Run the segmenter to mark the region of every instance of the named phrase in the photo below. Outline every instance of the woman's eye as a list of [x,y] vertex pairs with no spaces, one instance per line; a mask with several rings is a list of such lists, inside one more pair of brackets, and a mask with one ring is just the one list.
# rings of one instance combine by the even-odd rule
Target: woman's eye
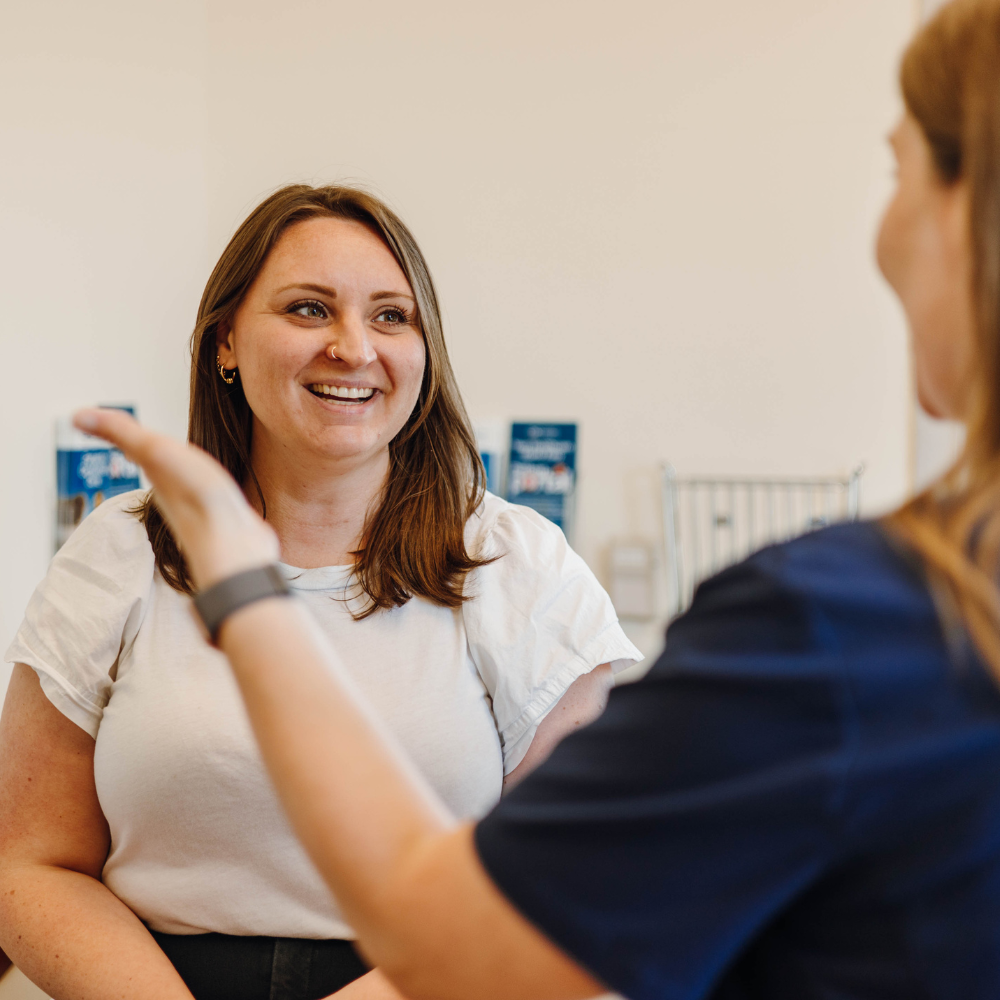
[[323,319],[327,318],[328,314],[326,307],[321,303],[316,301],[306,301],[304,302],[296,303],[289,307],[289,313],[299,315],[305,318],[314,319]]
[[376,317],[376,321],[393,324],[404,324],[408,321],[408,317],[401,309],[394,307],[390,307],[380,311]]

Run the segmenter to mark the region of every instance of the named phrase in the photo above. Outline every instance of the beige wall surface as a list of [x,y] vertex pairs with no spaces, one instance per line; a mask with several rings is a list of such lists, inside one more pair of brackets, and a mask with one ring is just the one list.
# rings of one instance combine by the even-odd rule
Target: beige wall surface
[[904,495],[909,475],[907,357],[901,318],[872,261],[874,229],[892,180],[885,137],[898,111],[896,61],[915,21],[913,0],[718,0],[710,4],[624,0],[618,4],[516,0],[500,5],[382,0],[333,8],[323,0],[222,0],[209,4],[210,233],[217,251],[237,220],[263,194],[285,181],[358,180],[386,196],[410,223],[428,256],[443,301],[451,353],[473,417],[573,418],[581,422],[581,489],[576,543],[599,573],[608,542],[616,536],[659,538],[657,468],[667,458],[683,473],[833,474],[867,463],[864,494],[868,511],[881,509]]
[[52,553],[54,526],[54,419],[84,404],[134,400],[144,418],[179,435],[185,431],[186,368],[185,343],[207,265],[205,157],[205,16],[198,0],[174,0],[169,4],[95,0],[85,3],[40,1],[5,5],[0,46],[0,220],[0,559],[0,640],[5,648]]
[[578,548],[600,574],[608,542],[626,535],[658,540],[656,472],[666,458],[683,473],[829,474],[866,462],[865,503],[870,512],[897,501],[908,490],[910,405],[902,318],[872,264],[872,235],[892,178],[884,136],[898,112],[894,67],[915,19],[913,0],[769,0],[566,2],[515,0],[502,4],[229,0],[141,4],[99,0],[83,5],[40,0],[10,7],[0,43],[2,213],[0,435],[0,641],[7,642],[51,553],[54,486],[52,420],[87,402],[135,401],[144,420],[180,435],[186,414],[186,341],[207,271],[239,220],[264,194],[286,181],[360,181],[386,197],[411,225],[436,275],[458,378],[474,418],[570,418],[582,423]]
[[46,1000],[47,995],[31,983],[18,969],[12,969],[0,981],[0,1000]]

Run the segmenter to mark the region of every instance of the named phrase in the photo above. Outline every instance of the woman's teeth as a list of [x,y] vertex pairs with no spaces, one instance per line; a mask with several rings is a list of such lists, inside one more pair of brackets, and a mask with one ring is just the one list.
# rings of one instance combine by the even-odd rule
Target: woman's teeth
[[309,390],[315,394],[323,397],[345,401],[362,402],[372,397],[376,389],[369,387],[354,387],[336,386],[321,384],[313,384],[308,386]]

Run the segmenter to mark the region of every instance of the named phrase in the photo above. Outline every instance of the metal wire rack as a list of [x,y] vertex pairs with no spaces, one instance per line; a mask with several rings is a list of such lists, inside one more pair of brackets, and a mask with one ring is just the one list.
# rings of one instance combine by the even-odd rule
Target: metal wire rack
[[838,521],[858,519],[863,465],[856,468],[847,478],[756,478],[714,477],[679,478],[671,464],[663,468],[662,503],[665,561],[671,617],[687,609],[699,582],[766,545],[786,540]]

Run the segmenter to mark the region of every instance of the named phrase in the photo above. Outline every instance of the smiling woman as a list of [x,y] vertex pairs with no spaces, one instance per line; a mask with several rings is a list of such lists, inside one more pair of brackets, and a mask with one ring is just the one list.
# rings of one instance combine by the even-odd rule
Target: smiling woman
[[[351,188],[292,186],[272,194],[239,228],[208,280],[193,336],[189,439],[222,463],[277,535],[283,561],[271,584],[297,592],[389,730],[456,816],[480,817],[566,733],[601,712],[613,670],[638,660],[598,582],[552,523],[486,493],[476,447],[448,359],[434,287],[425,261],[407,227],[377,199]],[[195,997],[199,1000],[319,1000],[351,982],[352,997],[382,997],[390,987],[353,950],[354,931],[294,836],[264,770],[242,702],[221,653],[206,644],[191,613],[192,574],[151,496],[132,493],[103,504],[58,553],[7,656],[16,663],[0,735],[0,944],[52,997]]]
[[[378,484],[383,499],[367,521],[357,553],[331,552],[331,563],[351,562],[370,603],[361,614],[398,605],[415,594],[454,608],[462,602],[462,579],[477,563],[465,552],[464,527],[483,495],[483,472],[447,354],[434,285],[417,243],[401,221],[378,200],[352,188],[291,186],[272,195],[249,216],[226,249],[206,287],[192,340],[193,355],[190,440],[218,458],[268,517],[261,477],[273,476],[270,459],[276,442],[295,441],[312,460]],[[161,572],[175,587],[190,592],[190,580],[175,544],[148,498],[142,511]],[[365,404],[333,402],[363,392],[368,393]],[[218,377],[218,366],[236,373],[232,384]],[[324,531],[323,548],[333,545],[334,536]],[[302,541],[313,556],[315,538]]]

